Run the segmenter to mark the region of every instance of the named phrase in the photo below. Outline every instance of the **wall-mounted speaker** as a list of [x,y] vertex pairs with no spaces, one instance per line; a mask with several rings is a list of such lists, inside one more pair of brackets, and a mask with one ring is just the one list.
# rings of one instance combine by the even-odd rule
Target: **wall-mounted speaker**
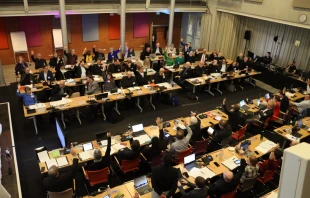
[[244,39],[247,40],[251,40],[251,31],[250,30],[246,30],[245,32]]

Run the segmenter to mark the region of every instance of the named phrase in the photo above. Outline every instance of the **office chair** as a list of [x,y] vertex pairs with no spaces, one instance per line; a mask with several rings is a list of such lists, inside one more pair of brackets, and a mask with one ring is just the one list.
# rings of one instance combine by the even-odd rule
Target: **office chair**
[[185,157],[191,154],[193,150],[193,148],[191,145],[190,147],[182,151],[177,154],[177,159],[174,161],[178,164],[180,164],[184,162],[184,157]]
[[242,127],[237,131],[232,134],[232,138],[238,141],[242,139],[243,138],[244,138],[248,124],[246,124],[246,125]]
[[194,151],[196,155],[200,154],[204,154],[207,150],[208,143],[209,139],[205,139],[201,141],[196,141],[194,145]]
[[234,198],[238,188],[238,185],[237,188],[234,190],[228,193],[224,194],[221,195],[220,198]]
[[50,192],[46,193],[48,194],[48,198],[73,198],[74,196],[73,190],[74,189],[70,188],[66,190],[61,192]]
[[271,180],[272,180],[275,173],[275,170],[269,170],[265,171],[262,177],[260,176],[258,176],[258,181],[263,184],[265,185],[265,183],[266,183]]
[[255,184],[257,180],[257,176],[250,178],[245,178],[243,184],[242,182],[242,186],[241,184],[238,189],[242,192],[247,192],[245,191],[251,190],[253,189]]
[[137,170],[139,170],[140,156],[133,160],[122,160],[122,164],[121,165],[115,155],[114,157],[116,161],[117,163],[117,164],[122,172],[125,173]]
[[82,167],[82,169],[86,179],[90,182],[89,183],[91,186],[102,183],[107,182],[109,177],[109,167],[107,167],[101,170],[93,171],[88,171],[83,168],[85,167]]

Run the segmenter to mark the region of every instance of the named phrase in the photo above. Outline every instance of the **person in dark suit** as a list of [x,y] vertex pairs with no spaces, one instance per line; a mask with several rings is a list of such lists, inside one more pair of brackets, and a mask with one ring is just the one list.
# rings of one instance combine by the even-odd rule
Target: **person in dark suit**
[[233,64],[228,65],[227,70],[226,68],[226,72],[232,72],[236,69],[237,63],[235,62],[231,63]]
[[62,57],[56,53],[53,54],[55,55],[51,58],[50,59],[49,65],[54,68],[55,68],[56,74],[55,72],[55,76],[56,80],[63,80],[64,78],[64,76],[62,72],[61,71],[61,67],[65,66],[64,65],[64,61]]
[[193,51],[190,51],[186,56],[185,54],[186,61],[191,63],[195,63],[196,59],[195,61],[195,55]]
[[122,163],[122,160],[133,160],[139,157],[140,155],[140,142],[137,140],[133,140],[131,144],[131,149],[130,149],[127,147],[124,148],[119,150],[117,156],[117,158],[120,164]]
[[121,81],[121,85],[124,89],[127,88],[135,86],[137,86],[135,77],[132,76],[132,72],[127,72],[127,76],[123,76],[123,77]]
[[184,66],[183,70],[179,73],[179,75],[174,78],[177,78],[178,79],[177,83],[183,88],[185,88],[185,83],[186,79],[192,78],[193,76],[193,72],[192,70],[189,62],[186,62],[184,65]]
[[252,127],[252,123],[254,123],[260,126],[260,127],[264,125],[267,119],[273,116],[274,112],[275,103],[274,100],[269,100],[267,104],[267,108],[265,110],[261,110],[259,111],[257,116],[250,116],[246,121],[248,124],[247,130],[250,131]]
[[37,83],[36,77],[32,74],[30,73],[30,69],[28,66],[26,69],[25,67],[25,72],[21,74],[20,83],[20,85],[28,85]]
[[40,72],[39,77],[39,82],[48,82],[49,85],[50,83],[50,82],[54,81],[53,73],[49,70],[48,66],[44,66],[43,70],[44,71]]
[[293,61],[289,64],[291,65],[288,65],[285,69],[286,72],[291,74],[295,74],[297,70],[295,63],[295,61]]
[[71,53],[68,54],[66,51],[67,50],[67,46],[64,46],[64,54],[67,58],[67,60],[66,64],[69,65],[75,65],[77,62],[78,58],[76,54],[75,55],[75,50],[73,49],[72,48]]
[[181,38],[180,43],[183,47],[182,52],[183,50],[184,55],[188,54],[191,50],[192,52],[192,49],[191,42],[186,43],[188,44],[184,43],[183,42],[183,38]]
[[208,60],[210,61],[217,60],[218,55],[217,50],[214,50],[212,54],[210,55]]
[[213,62],[208,65],[208,72],[207,73],[209,74],[214,73],[218,73],[219,72],[218,67],[219,69],[219,65],[217,60],[213,60]]
[[202,77],[202,76],[207,74],[207,71],[205,65],[204,67],[204,62],[200,62],[198,66],[195,67],[194,72],[194,76],[197,77]]
[[244,58],[243,53],[240,53],[238,57],[237,56],[236,61],[239,65],[243,60]]
[[248,57],[244,57],[244,60],[239,63],[238,69],[241,70],[245,70],[247,68],[252,68],[252,63],[253,62],[249,61]]
[[28,66],[26,62],[25,63],[22,56],[19,56],[19,61],[16,65],[15,67],[15,71],[16,77],[19,73],[21,76],[24,72],[25,68],[29,67]]
[[125,66],[125,71],[127,72],[128,71],[135,72],[137,69],[136,65],[134,63],[133,64],[131,60],[128,60]]
[[210,139],[208,147],[208,152],[214,151],[220,149],[222,145],[221,146],[221,142],[232,135],[232,129],[227,120],[223,120],[223,119],[219,121],[219,124],[212,127],[214,130],[213,132],[209,132],[208,130],[209,137]]
[[243,124],[242,114],[240,112],[240,105],[238,104],[234,105],[232,110],[227,110],[226,103],[226,98],[224,98],[222,103],[223,111],[228,115],[229,119],[229,123],[231,127],[233,132],[235,132],[240,129],[239,125],[243,126],[244,122]]
[[156,55],[160,54],[158,55],[163,55],[163,52],[161,46],[160,48],[160,43],[156,43],[156,46],[153,47],[152,53],[155,53]]
[[77,65],[75,65],[74,69],[75,77],[78,78],[86,78],[87,76],[87,71],[85,67],[85,62],[83,61],[79,61],[81,62]]
[[70,96],[74,93],[73,92],[70,88],[65,86],[65,82],[62,80],[58,82],[60,83],[59,84],[55,84],[57,85],[53,88],[52,93],[52,95],[50,100],[53,101],[61,100],[63,97],[67,98],[72,97]]
[[99,59],[97,61],[97,63],[96,63],[91,66],[90,67],[90,71],[92,75],[101,75],[102,73],[102,65]]
[[106,151],[104,157],[102,157],[102,154],[100,149],[96,149],[94,152],[94,160],[92,161],[87,162],[87,165],[85,166],[85,170],[90,171],[94,171],[101,170],[107,167],[109,167],[110,163],[111,144],[111,133],[109,132],[107,132],[107,136],[108,138],[107,142],[108,142],[106,149]]
[[133,48],[129,48],[125,55],[125,58],[128,58],[135,57],[135,52]]
[[225,59],[225,58],[222,53],[223,52],[219,52],[217,57],[213,58],[216,60],[219,62],[220,62]]
[[110,64],[107,71],[109,73],[113,73],[111,74],[116,73],[120,73],[121,71],[121,67],[120,63],[118,59],[114,59],[114,63]]
[[199,51],[198,50],[197,48],[195,53],[196,57],[196,60],[204,63],[205,65],[205,63],[208,59],[207,50],[205,49],[204,48],[202,53],[197,52]]
[[94,59],[96,61],[101,60],[99,61],[105,60],[105,56],[101,48],[98,49],[98,51],[96,51],[96,47],[94,44],[93,48],[93,52],[95,56]]
[[140,55],[140,60],[144,61],[146,57],[149,57],[151,52],[150,47],[146,47],[145,50],[142,51]]
[[163,155],[162,162],[164,163],[157,166],[152,167],[152,172],[151,181],[153,189],[152,194],[152,198],[163,198],[161,197],[171,198],[174,194],[177,188],[178,176],[178,170],[172,166],[173,158],[172,154],[168,152],[167,152]]
[[192,135],[190,140],[190,144],[194,145],[196,141],[200,141],[203,140],[201,130],[201,123],[200,118],[199,120],[196,116],[196,113],[192,112],[191,114],[190,121],[190,126],[189,126],[191,129],[193,134]]
[[43,179],[43,185],[46,191],[53,192],[61,192],[73,187],[73,179],[78,169],[78,159],[79,161],[75,148],[72,148],[70,152],[72,156],[73,160],[73,163],[69,171],[67,171],[63,173],[59,173],[58,167],[54,166],[50,167],[48,171],[48,177]]
[[225,59],[223,59],[220,63],[218,68],[218,72],[219,71],[223,73],[226,73],[227,71],[228,66]]
[[47,66],[47,64],[46,60],[41,58],[41,54],[39,53],[37,54],[37,58],[34,58],[34,51],[31,51],[31,58],[32,60],[35,64],[35,69],[44,68],[42,67]]
[[168,80],[165,76],[164,70],[165,72],[164,68],[160,68],[159,72],[156,72],[155,76],[154,77],[154,83],[156,84],[161,83],[168,82]]
[[284,86],[283,91],[280,91],[279,93],[281,101],[280,102],[280,111],[285,113],[287,112],[289,108],[289,102],[290,104],[289,99],[285,94],[286,93],[286,89]]
[[147,73],[146,69],[145,71],[143,66],[142,65],[139,69],[139,71],[135,70],[137,71],[134,71],[135,76],[137,84],[139,85],[137,86],[141,86],[149,84]]
[[269,52],[267,52],[266,57],[265,55],[262,59],[262,62],[267,65],[271,64],[272,62],[271,53]]
[[[200,176],[199,176],[195,178],[195,184],[192,183],[184,179],[183,179],[180,181],[178,181],[178,189],[179,189],[181,194],[183,198],[204,198],[208,197],[208,189],[206,186],[204,178]],[[185,192],[183,188],[182,184],[185,185],[189,186],[192,190],[188,191],[190,192]]]
[[224,172],[222,177],[218,178],[214,183],[211,183],[211,181],[208,177],[207,182],[207,184],[209,189],[209,193],[212,194],[214,194],[216,198],[220,198],[221,196],[222,195],[231,192],[237,188],[237,187],[240,183],[240,179],[242,176],[245,170],[246,164],[247,166],[245,159],[244,160],[242,157],[240,166],[237,169],[236,173],[234,173],[230,171],[226,171]]

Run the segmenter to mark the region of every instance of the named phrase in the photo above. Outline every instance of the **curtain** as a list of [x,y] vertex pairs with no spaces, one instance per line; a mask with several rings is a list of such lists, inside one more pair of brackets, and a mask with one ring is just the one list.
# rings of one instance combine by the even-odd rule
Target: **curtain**
[[[218,29],[213,31],[217,31],[217,34],[215,44],[217,50],[222,52],[224,56],[233,60],[236,58],[239,53],[244,51],[246,42],[244,39],[244,34],[246,30],[250,30],[252,34],[251,40],[248,43],[247,50],[251,51],[258,56],[265,56],[266,52],[271,52],[272,57],[275,64],[282,67],[286,66],[295,58],[297,68],[305,70],[310,69],[310,63],[309,59],[310,55],[310,30],[306,29],[267,21],[235,15],[229,13],[219,12],[219,24],[214,26]],[[202,22],[204,25],[201,31],[206,33],[202,36],[201,45],[207,48],[208,38],[207,40],[206,28],[209,23],[204,14]],[[300,41],[300,46],[296,48],[295,43],[296,39]],[[279,36],[279,40],[276,44],[273,40],[275,36]]]
[[205,48],[210,50],[210,39],[212,24],[212,15],[206,13],[202,15],[201,25],[200,42],[200,48]]

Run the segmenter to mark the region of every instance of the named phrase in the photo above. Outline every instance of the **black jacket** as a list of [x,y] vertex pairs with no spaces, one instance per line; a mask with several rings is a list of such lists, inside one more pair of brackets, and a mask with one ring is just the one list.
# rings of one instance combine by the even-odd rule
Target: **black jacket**
[[36,77],[32,74],[29,73],[29,74],[22,73],[21,76],[20,80],[20,84],[23,86],[24,85],[29,85],[31,84],[31,80],[33,84],[37,83]]
[[213,141],[217,143],[218,144],[219,144],[226,138],[230,137],[232,133],[232,129],[230,125],[229,124],[225,127],[227,128],[222,129],[218,126],[214,128],[214,133],[213,131],[212,137]]
[[196,124],[192,125],[190,125],[191,131],[192,129],[192,134],[191,139],[190,141],[192,145],[194,145],[196,141],[200,141],[204,139],[202,139],[201,127],[201,123],[200,119],[197,118],[198,122]]
[[202,74],[207,74],[207,71],[205,66],[201,67],[200,66],[196,66],[194,70],[194,76],[196,77],[200,77],[204,75]]
[[107,72],[110,73],[117,73],[121,72],[121,65],[116,65],[113,63],[114,64],[110,64],[108,67]]
[[222,105],[223,109],[224,112],[228,115],[229,119],[229,121],[228,119],[230,126],[231,124],[232,131],[235,132],[240,129],[239,125],[243,126],[244,123],[243,122],[241,113],[239,111],[235,112],[237,111],[232,111],[232,112],[228,110],[227,109],[226,105]]
[[95,64],[91,66],[90,67],[90,71],[92,75],[101,75],[102,74],[101,65]]
[[227,69],[226,67],[226,72],[229,72],[234,71],[234,67],[232,65],[228,65]]
[[[152,49],[152,53],[156,53],[157,46],[156,48],[156,46]],[[162,49],[163,48],[159,47],[159,51],[161,55],[163,54]]]
[[126,147],[125,148],[118,151],[118,158],[120,163],[123,163],[120,161],[125,160],[133,160],[139,157],[140,153],[141,152],[136,152]]
[[208,189],[205,185],[205,188],[201,189],[196,189],[196,185],[190,182],[188,182],[187,185],[191,188],[193,189],[188,192],[185,192],[182,186],[179,186],[178,189],[179,189],[181,194],[183,198],[207,198],[208,194]]
[[[60,90],[61,90],[58,84],[53,88],[52,92],[51,101],[55,101],[63,99],[61,98],[66,96],[65,94],[63,95],[60,94]],[[64,93],[66,93],[69,97],[73,94],[73,90],[72,92],[71,88],[65,86],[63,89],[64,89]]]
[[162,152],[162,151],[166,149],[167,143],[165,140],[165,138],[163,130],[164,129],[160,130],[159,131],[159,148],[155,148],[151,146],[153,145],[147,145],[147,146],[143,148],[142,152],[145,157],[146,157],[149,162],[151,161],[153,157],[160,155]]
[[195,61],[195,56],[193,56],[185,55],[186,62],[195,63],[196,59]]
[[242,60],[239,64],[239,65],[238,69],[241,70],[247,69],[246,68],[246,67],[251,68],[252,68],[252,62],[248,60],[249,61],[245,62]]
[[73,188],[73,179],[78,169],[78,159],[73,159],[73,163],[70,170],[65,172],[66,173],[60,173],[58,177],[52,178],[53,177],[48,177],[43,180],[43,185],[46,191],[55,192],[60,192],[70,188]]
[[212,53],[209,57],[209,59],[207,60],[214,61],[212,60],[217,59],[218,55],[217,53],[216,56]]
[[32,60],[35,64],[35,69],[43,68],[43,67],[47,65],[47,63],[45,59],[41,59],[35,58],[34,57],[32,54],[31,57]]
[[56,72],[58,69],[59,71],[61,67],[64,66],[64,62],[63,59],[60,59],[58,62],[58,58],[53,57],[52,59],[51,57],[49,64],[50,66],[55,68]]
[[180,79],[186,79],[194,77],[193,76],[193,71],[189,66],[188,68],[184,68],[179,75],[180,77]]
[[135,72],[136,70],[136,65],[132,63],[131,62],[131,66],[129,68],[128,65],[125,65],[125,70],[128,71]]
[[111,144],[111,137],[108,137],[108,142],[107,149],[104,155],[104,153],[101,154],[105,156],[101,158],[103,159],[102,160],[98,162],[90,161],[89,161],[85,167],[85,170],[92,171],[102,170],[103,169],[109,166],[110,164],[110,160]]
[[140,58],[140,60],[144,61],[146,57],[146,56],[150,56],[150,52],[147,52],[145,49],[142,53],[141,51]]
[[161,192],[169,191],[169,192],[166,197],[169,198],[173,196],[177,188],[178,176],[178,171],[176,168],[164,166],[165,165],[161,164],[152,168],[152,174],[151,178],[152,186],[155,192],[160,196],[163,193]]
[[289,98],[285,95],[284,95],[280,103],[280,111],[284,112],[285,114],[286,112],[289,108]]
[[[74,68],[75,78],[81,78],[82,74],[82,70],[81,67],[83,66],[78,65],[80,66],[75,66]],[[86,68],[85,67],[86,73],[86,77],[88,73],[88,72]]]
[[273,116],[274,112],[274,110],[272,109],[267,109],[269,110],[265,111],[265,114],[261,109],[259,112],[260,117],[261,115],[260,120],[264,125],[265,122],[268,118]]
[[[67,50],[64,50],[64,54],[67,58],[67,63],[65,64],[70,65],[75,65],[77,63],[77,59],[78,59],[77,55],[74,54],[73,56],[70,52],[69,54],[65,51]],[[73,62],[70,61],[73,59]]]
[[95,56],[94,57],[94,62],[95,60],[96,62],[99,57],[101,55],[103,59],[101,60],[105,60],[105,56],[104,53],[100,52],[95,50],[95,48],[93,48],[93,52]]
[[121,87],[125,88],[123,89],[135,86],[137,86],[136,82],[135,77],[132,76],[130,79],[126,76],[124,76],[121,81]]
[[144,76],[141,75],[140,72],[136,71],[134,71],[135,76],[136,80],[136,81],[139,87],[140,86],[147,85],[148,83],[148,79],[147,72],[144,72]]
[[168,80],[163,74],[163,76],[159,74],[161,73],[157,72],[156,73],[154,77],[154,83],[156,84],[161,83],[168,82]]
[[237,168],[237,172],[235,173],[231,182],[226,182],[222,176],[216,180],[213,184],[208,185],[209,189],[213,195],[214,194],[215,194],[217,198],[218,198],[222,195],[231,192],[236,189],[240,182],[240,178],[241,178],[245,170],[246,165],[247,165],[245,160],[243,158],[241,161],[241,165]]
[[17,76],[19,72],[20,76],[23,72],[24,74],[24,69],[29,66],[27,65],[28,64],[24,62],[22,63],[18,62],[15,67],[15,73]]
[[[54,77],[52,72],[49,70],[47,74],[47,81],[52,81],[50,82],[54,81]],[[46,81],[44,77],[44,71],[40,72],[38,81],[40,82],[41,81]]]

